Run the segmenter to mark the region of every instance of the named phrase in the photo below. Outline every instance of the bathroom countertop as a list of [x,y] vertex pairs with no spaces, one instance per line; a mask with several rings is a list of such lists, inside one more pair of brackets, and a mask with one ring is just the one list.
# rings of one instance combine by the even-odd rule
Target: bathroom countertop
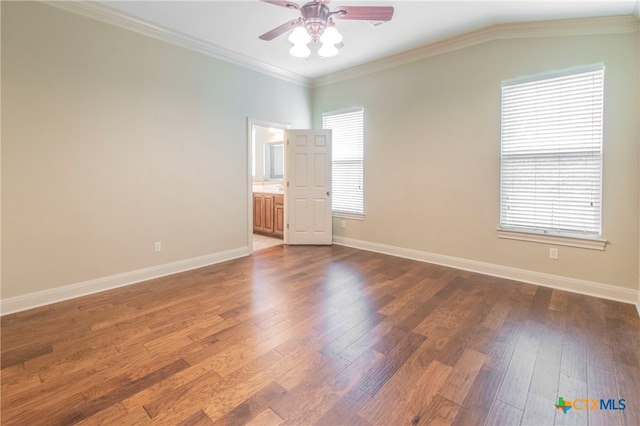
[[254,185],[253,188],[253,192],[255,193],[259,193],[278,194],[283,195],[284,191],[282,185]]

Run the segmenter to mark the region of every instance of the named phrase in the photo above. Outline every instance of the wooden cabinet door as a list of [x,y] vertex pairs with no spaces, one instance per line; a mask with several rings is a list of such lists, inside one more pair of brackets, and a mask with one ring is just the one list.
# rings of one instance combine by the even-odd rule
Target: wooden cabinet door
[[274,233],[274,195],[263,195],[263,225],[265,233]]
[[278,205],[276,204],[275,210],[274,221],[274,231],[275,235],[282,237],[284,234],[284,204]]
[[253,201],[253,227],[254,231],[264,232],[264,202],[262,194],[254,194]]

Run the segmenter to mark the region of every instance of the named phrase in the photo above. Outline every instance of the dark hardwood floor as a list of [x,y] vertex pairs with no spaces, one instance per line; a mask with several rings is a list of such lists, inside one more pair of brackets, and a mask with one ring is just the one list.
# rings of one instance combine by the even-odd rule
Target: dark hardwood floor
[[[339,246],[325,247],[294,247],[278,246],[233,261],[2,317],[1,400],[2,424],[17,425],[242,424],[409,425],[438,424],[472,425],[561,424],[640,425],[640,320],[634,306]],[[566,413],[555,407],[560,397],[575,404]]]

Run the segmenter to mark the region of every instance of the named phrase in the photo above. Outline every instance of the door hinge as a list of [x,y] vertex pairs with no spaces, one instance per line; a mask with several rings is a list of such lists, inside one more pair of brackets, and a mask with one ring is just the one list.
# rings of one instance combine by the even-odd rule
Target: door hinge
[[289,182],[287,182],[287,187],[289,187]]
[[289,224],[288,223],[286,227],[287,227],[288,230],[289,228]]

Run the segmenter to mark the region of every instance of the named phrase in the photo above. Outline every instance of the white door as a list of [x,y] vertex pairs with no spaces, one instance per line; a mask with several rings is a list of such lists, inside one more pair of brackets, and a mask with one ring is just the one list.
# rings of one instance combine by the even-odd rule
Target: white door
[[287,179],[285,218],[288,227],[285,232],[287,244],[332,245],[331,171],[331,130],[288,130],[286,137],[287,141],[286,154],[286,181]]

